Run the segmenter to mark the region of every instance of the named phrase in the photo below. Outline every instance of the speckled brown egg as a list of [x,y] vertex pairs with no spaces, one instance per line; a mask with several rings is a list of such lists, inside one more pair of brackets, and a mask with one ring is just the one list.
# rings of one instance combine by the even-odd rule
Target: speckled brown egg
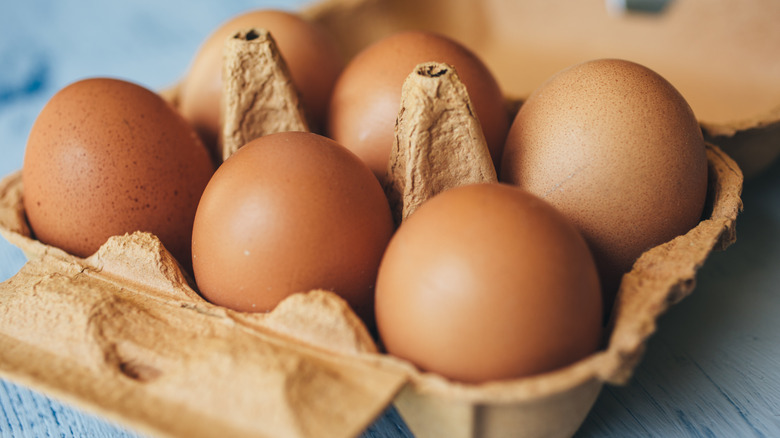
[[600,270],[608,308],[622,277],[642,252],[686,232],[698,223],[703,209],[707,188],[707,161],[702,134],[693,112],[681,94],[665,79],[644,66],[624,60],[604,59],[578,64],[556,74],[534,92],[522,106],[512,125],[505,148],[500,179],[517,185],[545,199],[578,226],[590,245]]
[[192,225],[199,198],[213,172],[208,153],[194,131],[178,113],[156,94],[136,84],[116,79],[92,78],[74,83],[62,89],[46,104],[31,129],[23,165],[24,205],[28,220],[37,239],[81,257],[91,255],[111,236],[137,231],[147,231],[156,235],[184,267],[190,266],[190,244]]
[[276,10],[254,10],[235,17],[222,25],[209,36],[198,51],[181,86],[180,93],[180,111],[193,125],[210,148],[215,147],[219,133],[220,109],[222,86],[223,47],[227,39],[238,30],[255,27],[262,28],[269,31],[289,69],[293,82],[298,90],[312,130],[318,133],[323,125],[328,103],[333,86],[344,65],[343,55],[331,36],[315,24],[293,13]]
[[597,271],[587,245],[577,229],[555,209],[537,197],[512,186],[500,184],[476,184],[450,189],[430,199],[403,222],[390,242],[381,264],[376,289],[376,315],[379,332],[388,352],[413,363],[424,371],[430,371],[456,381],[471,382],[510,379],[549,371],[572,363],[596,351],[600,346],[602,301]]
[[393,231],[393,224],[388,203],[379,183],[367,167],[351,152],[329,139],[312,133],[286,132],[261,137],[248,143],[222,164],[206,188],[197,211],[192,244],[195,279],[203,297],[216,304],[241,311],[268,311],[290,294],[315,289],[331,290],[344,298],[368,324],[373,320],[373,291],[380,259]]
[[418,64],[431,61],[446,63],[454,67],[467,90],[482,128],[494,165],[499,163],[509,124],[509,119],[500,87],[487,66],[468,48],[456,41],[441,35],[419,31],[410,31],[395,34],[385,38],[364,49],[347,65],[336,83],[330,103],[328,117],[328,135],[354,152],[366,163],[380,180],[384,180],[393,143],[395,122],[400,108],[402,86],[405,80]]

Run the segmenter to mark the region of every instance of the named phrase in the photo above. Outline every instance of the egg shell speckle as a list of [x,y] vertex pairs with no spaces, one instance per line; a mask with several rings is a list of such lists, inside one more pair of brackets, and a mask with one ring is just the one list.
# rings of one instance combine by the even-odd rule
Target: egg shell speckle
[[90,255],[111,236],[137,231],[153,232],[184,266],[189,266],[191,229],[198,200],[214,169],[205,148],[187,122],[158,95],[136,84],[115,79],[93,78],[74,83],[60,90],[46,105],[35,122],[29,137],[23,166],[24,202],[29,222],[39,240],[82,257]]
[[624,60],[604,59],[578,64],[556,74],[534,92],[522,106],[510,130],[504,152],[500,179],[517,185],[543,198],[560,210],[580,228],[595,255],[607,296],[613,296],[622,277],[642,252],[689,230],[699,222],[707,190],[707,162],[702,134],[691,108],[677,90],[663,78],[644,66]]

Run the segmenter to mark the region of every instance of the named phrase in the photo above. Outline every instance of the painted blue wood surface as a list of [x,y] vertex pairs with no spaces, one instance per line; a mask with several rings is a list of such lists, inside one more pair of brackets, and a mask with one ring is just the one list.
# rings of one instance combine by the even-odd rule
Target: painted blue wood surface
[[[780,165],[776,165],[764,175],[746,185],[744,196],[745,210],[738,222],[738,242],[726,252],[714,254],[700,272],[695,293],[660,319],[660,330],[651,340],[645,357],[628,387],[606,387],[577,437],[780,437],[780,273]],[[180,79],[199,43],[217,24],[245,9],[267,6],[298,7],[305,1],[174,1],[140,0],[125,2],[31,0],[24,2],[0,2],[0,176],[21,168],[25,139],[38,112],[52,94],[71,81],[90,76],[120,76],[159,90]],[[125,437],[138,435],[10,382],[0,381],[0,437]],[[364,437],[405,437],[412,436],[392,408],[367,431]],[[0,238],[0,282],[10,277],[23,265],[24,255]]]

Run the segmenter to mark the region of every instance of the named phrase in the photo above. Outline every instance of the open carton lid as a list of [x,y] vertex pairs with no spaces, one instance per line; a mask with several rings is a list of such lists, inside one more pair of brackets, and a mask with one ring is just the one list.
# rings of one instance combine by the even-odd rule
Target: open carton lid
[[327,0],[314,4],[302,12],[326,28],[337,40],[348,57],[380,38],[400,30],[421,29],[442,33],[462,42],[480,56],[490,68],[509,98],[522,100],[554,73],[580,62],[601,58],[622,58],[642,64],[658,72],[678,89],[692,107],[708,139],[734,157],[747,175],[753,175],[768,166],[780,153],[780,58],[777,53],[780,42],[780,28],[775,21],[780,15],[780,3],[770,0],[752,0],[736,3],[723,0],[672,0],[658,14],[644,13],[617,14],[601,0],[568,1],[564,0],[513,1],[509,0],[426,0]]

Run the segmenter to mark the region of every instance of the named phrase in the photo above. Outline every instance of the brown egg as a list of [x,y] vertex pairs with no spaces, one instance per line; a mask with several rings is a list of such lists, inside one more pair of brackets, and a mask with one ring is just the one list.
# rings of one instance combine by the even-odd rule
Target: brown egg
[[23,165],[24,207],[35,236],[42,242],[82,257],[92,254],[111,236],[140,230],[154,233],[183,266],[190,267],[190,244],[192,225],[199,198],[214,170],[206,150],[194,131],[178,113],[156,94],[138,85],[115,79],[94,78],[76,82],[60,90],[41,111],[30,132]]
[[557,211],[542,200],[517,188],[501,184],[476,184],[451,189],[430,199],[402,224],[389,244],[381,264],[376,287],[376,318],[380,335],[388,352],[410,361],[419,367],[457,381],[474,382],[508,379],[545,372],[570,364],[594,352],[600,345],[602,300],[596,268],[588,247],[578,231]]
[[330,35],[316,25],[292,13],[274,10],[256,10],[235,17],[215,30],[202,45],[193,61],[189,71],[181,86],[180,95],[180,111],[195,127],[209,147],[215,148],[219,132],[220,108],[222,89],[222,51],[225,41],[237,30],[254,27],[267,29],[274,39],[280,52],[288,67],[294,83],[299,91],[312,130],[318,132],[324,124],[326,110],[333,86],[344,65],[343,56]]
[[329,108],[328,135],[354,152],[368,165],[380,180],[384,180],[393,143],[395,122],[400,108],[402,84],[418,64],[430,61],[446,63],[454,67],[466,87],[483,130],[494,164],[499,164],[504,141],[509,127],[509,120],[500,88],[492,74],[479,58],[467,48],[455,41],[440,35],[416,31],[395,34],[385,38],[363,50],[346,67],[339,78],[334,89]]
[[201,293],[209,301],[233,309],[245,311],[268,311],[289,294],[316,289],[330,290],[340,294],[370,325],[373,311],[373,290],[380,259],[393,231],[390,209],[382,189],[370,170],[351,152],[331,140],[312,133],[287,132],[261,137],[247,144],[222,164],[205,190],[196,215],[192,246],[195,278]]
[[701,131],[691,108],[670,83],[648,68],[625,60],[605,59],[579,64],[556,74],[534,92],[522,106],[510,130],[505,148],[500,179],[517,185],[543,198],[557,208],[579,228],[590,245],[596,259],[609,308],[623,273],[627,272],[642,252],[686,232],[697,224],[702,213],[707,189],[707,161]]

